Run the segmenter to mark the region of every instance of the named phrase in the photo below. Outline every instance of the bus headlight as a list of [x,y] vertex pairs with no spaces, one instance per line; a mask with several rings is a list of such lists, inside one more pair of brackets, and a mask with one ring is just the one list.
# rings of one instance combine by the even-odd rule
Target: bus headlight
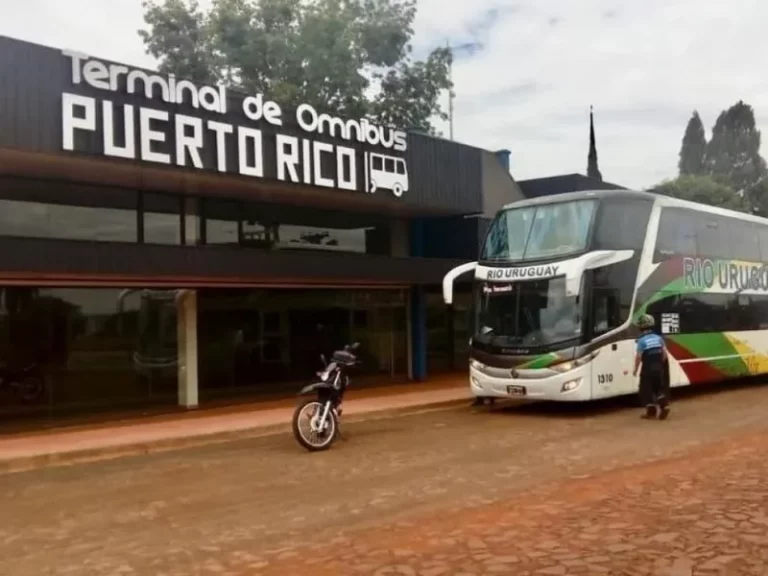
[[482,370],[486,366],[476,360],[472,359],[470,361],[470,367],[476,370]]
[[580,386],[582,382],[582,378],[576,378],[578,379],[571,380],[564,383],[561,388],[561,393],[569,392],[575,390]]
[[577,364],[573,361],[567,361],[552,366],[551,368],[556,371],[562,373],[572,370]]

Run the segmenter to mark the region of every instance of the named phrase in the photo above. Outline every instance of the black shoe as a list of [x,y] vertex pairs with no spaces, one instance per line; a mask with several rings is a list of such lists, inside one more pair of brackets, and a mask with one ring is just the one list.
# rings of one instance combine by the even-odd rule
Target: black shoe
[[670,412],[670,408],[669,406],[665,406],[663,407],[662,407],[658,416],[659,420],[666,420],[668,417]]
[[648,406],[647,408],[646,406],[646,411],[641,416],[642,419],[655,419],[657,415],[657,410],[656,406]]

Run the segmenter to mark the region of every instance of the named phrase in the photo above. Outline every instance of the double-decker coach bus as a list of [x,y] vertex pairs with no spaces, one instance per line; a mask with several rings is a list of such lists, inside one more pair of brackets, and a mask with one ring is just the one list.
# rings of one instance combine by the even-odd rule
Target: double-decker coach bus
[[571,193],[516,202],[501,209],[489,227],[478,261],[456,267],[443,280],[444,301],[451,305],[455,277],[474,271],[474,315],[470,351],[470,391],[478,398],[524,398],[532,400],[582,401],[636,393],[639,381],[632,373],[636,332],[632,321],[647,312],[655,318],[655,330],[664,336],[670,355],[668,376],[673,387],[768,373],[768,221],[758,217],[649,193],[617,190]]

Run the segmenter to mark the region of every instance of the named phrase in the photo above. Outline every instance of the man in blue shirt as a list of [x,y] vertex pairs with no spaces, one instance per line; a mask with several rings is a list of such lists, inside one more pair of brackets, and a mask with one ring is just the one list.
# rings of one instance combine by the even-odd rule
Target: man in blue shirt
[[642,418],[651,419],[657,416],[662,420],[668,417],[670,410],[667,377],[665,370],[667,363],[667,351],[662,337],[653,332],[654,320],[653,316],[646,314],[638,319],[636,323],[641,332],[640,336],[637,340],[633,376],[636,376],[641,365],[639,389],[640,399],[646,410]]

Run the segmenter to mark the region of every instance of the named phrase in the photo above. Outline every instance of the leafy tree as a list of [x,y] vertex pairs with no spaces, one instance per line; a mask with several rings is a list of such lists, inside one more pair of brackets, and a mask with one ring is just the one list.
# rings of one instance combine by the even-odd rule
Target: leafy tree
[[734,190],[748,194],[750,187],[756,185],[766,174],[766,165],[764,159],[759,154],[761,135],[756,126],[753,108],[742,101],[740,101],[719,115],[712,131],[712,136],[707,146],[705,158],[705,171],[716,179],[731,186]]
[[160,71],[167,74],[173,73],[179,77],[188,79],[201,84],[212,84],[219,80],[218,63],[211,41],[208,17],[200,11],[197,0],[186,3],[182,0],[167,0],[162,6],[151,2],[144,2],[144,18],[152,33],[143,30],[139,31],[148,53],[161,60]]
[[764,178],[750,187],[746,195],[746,200],[752,212],[763,217],[768,217],[768,178]]
[[679,161],[678,166],[680,175],[700,175],[704,173],[704,163],[707,146],[704,127],[701,119],[697,111],[694,111],[692,116],[689,121],[683,138],[679,156]]
[[651,191],[661,194],[681,199],[739,211],[747,211],[748,207],[742,196],[731,187],[707,175],[685,175],[671,180],[667,180],[654,187]]
[[445,117],[438,101],[441,92],[452,87],[449,77],[451,54],[449,48],[437,48],[423,61],[413,61],[411,43],[417,0],[317,0],[310,2],[299,0],[213,0],[210,10],[202,11],[196,0],[144,0],[144,17],[147,29],[139,31],[148,53],[159,59],[161,71],[203,83],[217,82],[251,93],[261,92],[290,108],[304,102],[321,110],[347,117],[367,117],[379,123],[433,133],[432,117]]

